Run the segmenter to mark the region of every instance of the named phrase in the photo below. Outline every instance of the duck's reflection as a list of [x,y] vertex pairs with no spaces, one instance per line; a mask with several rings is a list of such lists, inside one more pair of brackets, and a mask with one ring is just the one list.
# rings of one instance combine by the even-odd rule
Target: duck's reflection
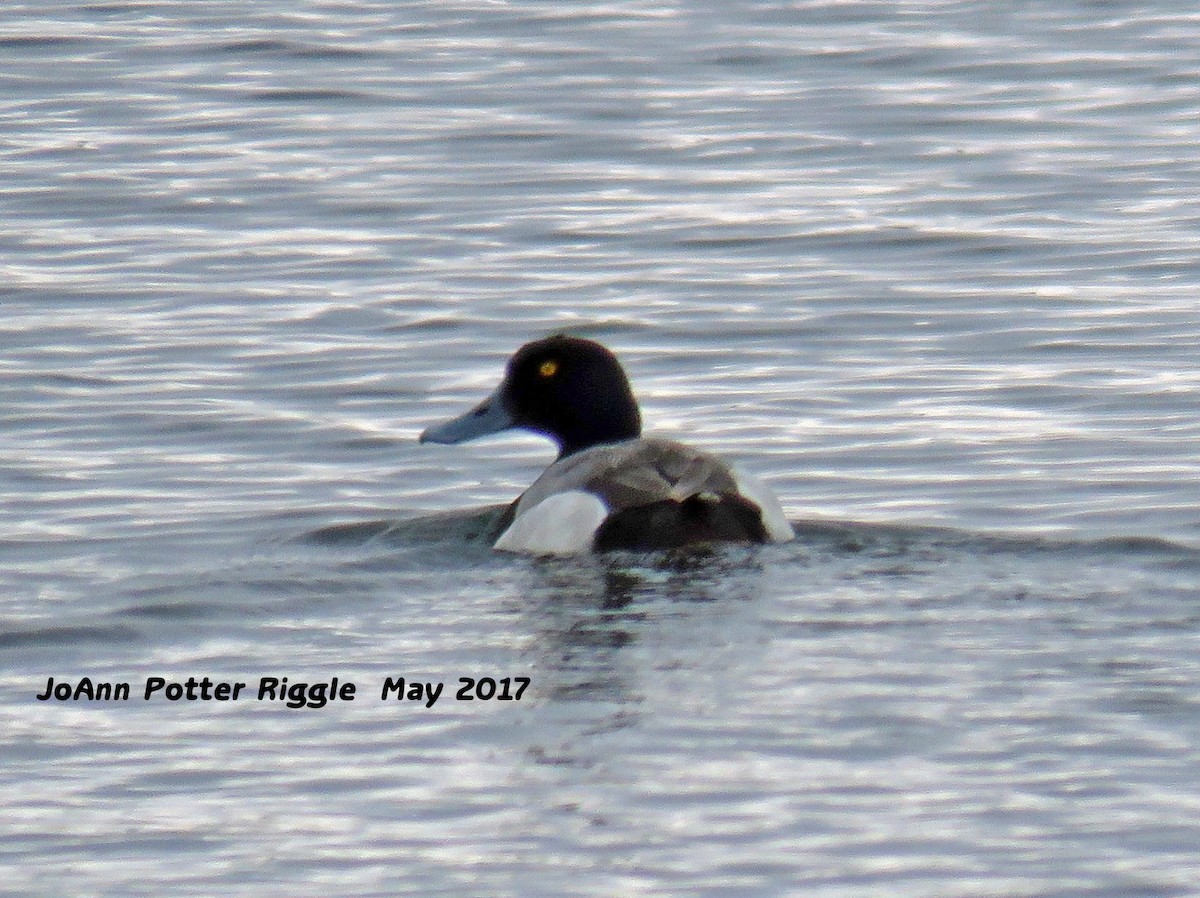
[[530,563],[520,589],[520,612],[532,630],[544,695],[552,701],[605,701],[628,709],[640,701],[639,664],[631,664],[626,655],[647,633],[661,639],[655,628],[671,626],[672,619],[702,613],[695,605],[717,602],[738,602],[757,595],[761,571],[755,547],[726,546],[695,547],[667,552],[641,553],[616,553],[540,559]]

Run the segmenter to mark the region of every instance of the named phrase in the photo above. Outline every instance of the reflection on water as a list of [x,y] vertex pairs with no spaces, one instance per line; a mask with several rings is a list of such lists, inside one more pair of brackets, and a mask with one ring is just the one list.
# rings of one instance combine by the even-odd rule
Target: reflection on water
[[[680,616],[705,614],[704,603],[746,601],[755,595],[753,583],[758,573],[757,547],[700,547],[653,553],[618,553],[562,559],[542,559],[530,565],[518,590],[522,606],[521,615],[535,635],[538,669],[552,678],[547,695],[551,698],[612,702],[623,706],[636,703],[637,689],[630,687],[625,650],[636,643],[649,618],[652,627]],[[663,602],[680,605],[680,611],[663,611]],[[647,611],[647,602],[656,605],[654,612]]]

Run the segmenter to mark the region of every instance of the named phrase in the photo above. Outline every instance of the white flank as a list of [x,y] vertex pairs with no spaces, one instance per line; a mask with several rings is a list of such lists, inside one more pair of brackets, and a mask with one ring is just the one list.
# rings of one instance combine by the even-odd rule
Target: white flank
[[527,510],[519,512],[512,524],[497,540],[493,547],[499,550],[540,555],[557,555],[574,554],[591,550],[595,533],[608,515],[608,509],[598,497],[588,492],[573,490],[550,495]]
[[759,506],[764,527],[770,540],[776,542],[785,542],[794,538],[794,530],[786,517],[779,501],[766,485],[748,473],[734,469],[735,482],[741,495]]

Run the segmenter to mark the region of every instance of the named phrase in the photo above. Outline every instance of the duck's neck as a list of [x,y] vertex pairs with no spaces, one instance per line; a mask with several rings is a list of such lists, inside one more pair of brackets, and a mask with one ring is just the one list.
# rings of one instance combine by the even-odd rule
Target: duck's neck
[[558,434],[560,459],[595,446],[620,442],[639,437],[641,433],[641,419],[635,403],[597,408],[588,419],[574,422],[568,434]]

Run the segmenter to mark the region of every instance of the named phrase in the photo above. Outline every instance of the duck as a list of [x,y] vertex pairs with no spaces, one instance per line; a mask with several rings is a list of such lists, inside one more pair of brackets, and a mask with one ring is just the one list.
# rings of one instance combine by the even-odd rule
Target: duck
[[780,543],[795,536],[778,499],[764,484],[713,454],[664,437],[643,436],[641,413],[625,371],[613,352],[594,340],[559,333],[525,344],[509,359],[503,379],[493,393],[460,416],[426,429],[419,437],[419,443],[456,444],[515,428],[546,436],[558,446],[558,458],[503,512],[493,547],[500,551],[537,555],[565,555],[616,550],[654,551],[708,543]]

